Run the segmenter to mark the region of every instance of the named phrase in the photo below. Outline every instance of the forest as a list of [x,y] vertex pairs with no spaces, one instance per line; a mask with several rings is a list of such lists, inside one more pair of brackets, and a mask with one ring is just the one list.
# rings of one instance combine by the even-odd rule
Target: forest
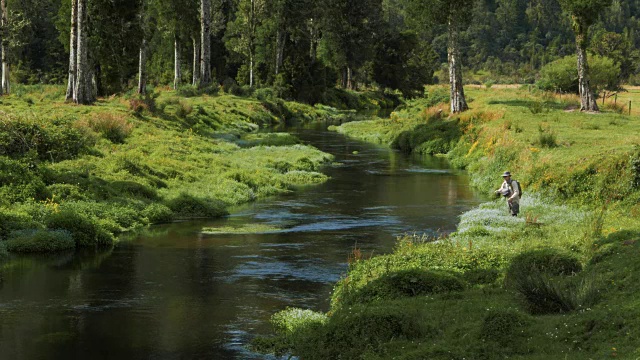
[[[406,97],[421,95],[425,84],[448,82],[448,54],[454,39],[464,73],[463,83],[534,83],[540,80],[540,70],[552,62],[576,54],[576,39],[586,38],[581,46],[591,55],[604,57],[617,69],[614,83],[640,84],[640,1],[484,0],[430,1],[408,0],[271,0],[3,0],[2,52],[4,91],[8,92],[10,84],[66,84],[74,61],[85,55],[86,91],[102,97],[136,88],[142,93],[148,86],[207,86],[215,83],[239,94],[255,88],[272,87],[279,97],[311,103],[322,102],[329,88],[398,90]],[[585,4],[592,7],[586,12],[579,8]],[[79,54],[76,38],[83,42]],[[585,21],[577,21],[576,13]]]

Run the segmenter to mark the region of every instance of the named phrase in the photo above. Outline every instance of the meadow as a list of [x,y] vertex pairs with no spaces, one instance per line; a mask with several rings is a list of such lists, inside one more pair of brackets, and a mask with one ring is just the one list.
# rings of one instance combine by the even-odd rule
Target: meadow
[[429,87],[424,98],[409,102],[386,119],[347,123],[333,129],[350,136],[387,145],[405,152],[416,152],[448,157],[453,166],[468,169],[474,185],[489,198],[500,185],[502,172],[509,169],[524,187],[520,218],[509,217],[504,199],[494,199],[462,215],[456,232],[435,238],[410,234],[398,239],[394,253],[368,258],[355,248],[349,259],[349,272],[335,285],[328,314],[299,309],[285,309],[272,317],[275,336],[258,338],[254,345],[263,351],[294,354],[303,359],[347,358],[352,359],[596,359],[613,358],[636,359],[640,357],[638,295],[640,291],[640,269],[637,260],[640,250],[640,193],[639,110],[632,108],[631,117],[623,104],[640,102],[639,89],[630,89],[606,100],[601,113],[593,114],[577,112],[578,99],[573,95],[544,93],[528,87],[467,87],[471,110],[459,115],[448,116],[447,88]]

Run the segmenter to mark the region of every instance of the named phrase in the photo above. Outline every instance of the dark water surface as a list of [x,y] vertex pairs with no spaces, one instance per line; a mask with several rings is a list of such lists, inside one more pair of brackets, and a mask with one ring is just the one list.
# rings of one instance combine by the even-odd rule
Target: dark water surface
[[[304,141],[334,155],[341,165],[328,167],[326,173],[333,178],[325,184],[239,208],[229,218],[200,222],[192,222],[153,227],[105,252],[14,258],[0,267],[4,281],[0,283],[0,359],[261,359],[270,358],[249,352],[245,347],[252,337],[269,331],[268,317],[289,305],[326,311],[332,286],[346,270],[346,259],[356,244],[367,255],[389,252],[393,248],[396,236],[407,232],[428,233],[454,230],[460,214],[481,202],[469,187],[465,174],[449,170],[443,159],[409,157],[387,149],[355,141],[325,130],[327,124],[317,124],[306,128],[288,129]],[[202,227],[241,227],[247,224],[267,224],[283,230],[266,234],[202,235]]]

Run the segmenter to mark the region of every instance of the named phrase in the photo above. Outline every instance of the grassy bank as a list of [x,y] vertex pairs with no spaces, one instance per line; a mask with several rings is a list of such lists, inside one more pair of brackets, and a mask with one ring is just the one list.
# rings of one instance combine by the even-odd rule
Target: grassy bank
[[[356,249],[351,256],[348,274],[334,287],[330,311],[326,314],[290,308],[273,316],[276,337],[259,338],[255,345],[262,350],[299,355],[303,359],[487,359],[506,358],[529,359],[593,359],[614,358],[635,359],[640,357],[640,306],[640,266],[636,260],[640,252],[639,190],[640,136],[637,110],[631,117],[610,101],[601,115],[576,112],[577,98],[531,92],[527,89],[469,89],[472,110],[459,116],[448,116],[445,89],[431,88],[427,97],[408,104],[385,119],[345,124],[334,130],[362,139],[385,144],[404,151],[447,155],[454,165],[468,169],[476,186],[488,194],[501,183],[500,174],[508,168],[524,186],[521,218],[509,217],[503,200],[491,201],[462,215],[457,232],[436,240],[410,236],[399,239],[394,253],[366,259]],[[618,101],[626,97],[638,101],[640,92],[620,93]]]
[[[330,106],[312,106],[275,99],[267,88],[243,97],[216,93],[204,94],[189,86],[176,91],[160,90],[143,97],[131,94],[100,99],[94,106],[78,106],[64,102],[64,86],[15,86],[12,95],[0,99],[0,258],[10,252],[49,252],[83,247],[110,246],[118,234],[147,225],[185,219],[223,216],[230,206],[294,190],[300,186],[320,183],[328,179],[320,171],[321,166],[331,161],[332,156],[300,143],[298,139],[288,134],[266,134],[257,132],[258,128],[289,121],[306,121],[330,118],[351,119],[355,111],[342,111]],[[334,106],[347,107],[352,103],[362,108],[372,109],[385,105],[386,97],[336,91]]]

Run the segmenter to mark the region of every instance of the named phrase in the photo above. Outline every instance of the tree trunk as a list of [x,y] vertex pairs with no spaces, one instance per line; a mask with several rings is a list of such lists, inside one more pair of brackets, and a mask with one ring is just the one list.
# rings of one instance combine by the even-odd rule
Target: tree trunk
[[146,93],[147,75],[146,68],[146,64],[147,40],[143,39],[140,49],[139,60],[139,74],[138,91],[137,89],[138,94],[143,95]]
[[316,25],[315,24],[314,19],[312,19],[311,18],[309,28],[310,26],[310,54],[311,62],[313,65],[316,61],[317,56],[318,34],[318,30]]
[[77,33],[77,0],[71,0],[71,19],[70,40],[70,44],[69,51],[70,49],[69,66],[69,74],[68,83],[65,100],[67,101],[72,101],[75,92],[76,72],[77,74],[76,61]]
[[211,38],[210,40],[211,32],[211,5],[210,0],[201,0],[201,60],[200,69],[201,73],[200,78],[200,86],[203,87],[210,85],[212,81],[211,72]]
[[349,65],[347,68],[347,82],[346,86],[348,90],[353,90],[354,88],[353,72],[351,67]]
[[253,53],[251,50],[250,53],[249,58],[250,56],[249,63],[249,86],[252,87],[254,86],[254,66]]
[[194,55],[193,62],[193,74],[192,85],[195,86],[199,86],[200,80],[200,44],[198,40],[197,41],[195,37],[193,39],[193,51]]
[[179,44],[177,36],[176,35],[174,42],[174,90],[177,90],[181,82],[181,76],[182,78],[181,69],[181,61],[180,57]]
[[578,22],[574,18],[574,25],[576,36],[577,58],[577,63],[579,82],[579,93],[581,101],[581,111],[599,111],[594,93],[591,91],[588,71],[587,52],[586,54],[587,40],[586,42],[588,27],[587,26]]
[[347,89],[347,67],[344,67],[342,70],[342,75],[340,80],[341,82],[340,86],[344,89]]
[[92,87],[90,70],[88,62],[88,54],[87,7],[87,0],[78,0],[77,19],[77,48],[76,53],[77,57],[76,64],[77,71],[76,76],[76,81],[74,101],[78,104],[89,104],[93,102],[92,93]]
[[278,30],[276,40],[276,49],[275,70],[275,74],[278,75],[282,66],[283,62],[284,52],[284,48],[286,40],[286,34],[283,30]]
[[451,21],[449,21],[448,50],[448,59],[450,88],[450,101],[451,113],[459,113],[468,110],[468,106],[465,98],[462,79],[462,68],[460,60],[459,39],[459,30],[455,24]]
[[6,5],[6,0],[0,0],[0,27],[1,31],[0,38],[1,65],[2,77],[0,87],[0,94],[4,95],[6,94],[10,94],[10,82],[9,78],[10,74],[10,69],[8,61],[8,37],[7,33],[8,21],[8,17]]

